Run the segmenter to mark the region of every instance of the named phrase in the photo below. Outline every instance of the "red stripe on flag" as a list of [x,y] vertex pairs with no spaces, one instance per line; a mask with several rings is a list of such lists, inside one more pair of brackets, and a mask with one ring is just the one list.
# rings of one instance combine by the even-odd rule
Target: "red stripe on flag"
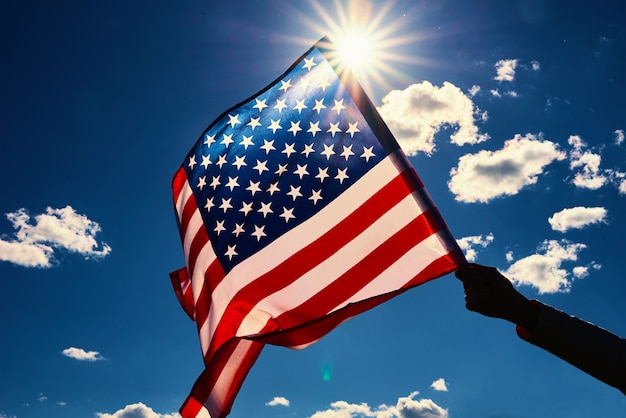
[[[179,411],[183,418],[196,417],[204,407],[212,418],[222,418],[228,415],[236,395],[240,389],[246,376],[262,350],[264,343],[239,339],[231,339],[218,350],[211,365],[205,369],[195,383],[190,394]],[[228,383],[223,382],[226,367],[235,369],[228,375]]]
[[[183,207],[182,213],[180,215],[180,227],[181,238],[184,242],[186,236],[189,232],[188,230],[189,224],[195,213],[199,213],[199,209],[197,203],[193,194],[189,193]],[[194,233],[196,231],[191,231]]]
[[226,274],[223,269],[221,264],[217,258],[209,267],[205,275],[205,282],[208,287],[212,290],[216,288],[225,278]]
[[[219,262],[216,258],[208,268],[205,274],[205,278],[200,295],[198,296],[196,306],[196,312],[197,318],[203,318],[197,320],[197,327],[199,331],[203,325],[207,318],[211,304],[211,293],[214,288],[212,284],[214,283],[218,283],[226,276]],[[208,346],[208,341],[202,342]]]
[[295,348],[301,348],[318,340],[343,322],[388,300],[404,292],[417,285],[425,283],[435,277],[439,277],[454,270],[456,265],[453,256],[449,253],[435,260],[431,264],[421,271],[403,287],[395,291],[348,305],[342,309],[331,314],[303,324],[291,329],[258,336],[253,339],[266,343]]
[[364,286],[374,279],[409,250],[436,231],[431,230],[429,223],[432,219],[430,212],[426,212],[414,220],[369,254],[361,261],[345,273],[333,281],[329,285],[296,308],[274,318],[281,329],[288,329],[313,318],[327,314],[343,302],[347,300]]
[[209,238],[205,228],[201,225],[193,239],[189,251],[188,270],[193,274],[198,255],[204,246],[205,247],[209,242]]
[[172,184],[173,198],[175,204],[177,202],[184,187],[187,181],[187,176],[184,168],[180,167],[175,174],[173,178]]
[[182,268],[170,273],[170,278],[177,298],[184,310],[192,320],[195,320],[195,313],[193,296],[191,292],[190,279],[186,268]]

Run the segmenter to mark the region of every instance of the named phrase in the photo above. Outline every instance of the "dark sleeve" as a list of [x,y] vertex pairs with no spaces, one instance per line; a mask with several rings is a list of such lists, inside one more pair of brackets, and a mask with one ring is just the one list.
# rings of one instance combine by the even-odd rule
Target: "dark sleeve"
[[539,317],[535,328],[531,333],[518,326],[517,333],[523,339],[553,354],[603,382],[618,389],[626,395],[626,340],[602,328],[536,301],[532,301],[539,306]]

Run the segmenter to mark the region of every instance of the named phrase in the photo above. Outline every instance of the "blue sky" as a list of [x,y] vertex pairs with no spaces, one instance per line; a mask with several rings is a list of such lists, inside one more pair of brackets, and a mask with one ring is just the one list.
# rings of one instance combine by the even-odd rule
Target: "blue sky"
[[[623,7],[616,2],[483,1],[338,2],[187,1],[117,2],[13,1],[1,5],[0,117],[0,313],[0,418],[173,417],[203,368],[195,326],[180,309],[167,274],[185,264],[171,201],[170,179],[202,131],[225,110],[268,85],[324,34],[338,41],[342,32],[369,25],[377,46],[367,70],[356,74],[417,170],[467,257],[503,270],[525,294],[626,336],[622,239],[626,226],[626,124]],[[450,274],[411,291],[341,325],[315,345],[301,351],[267,346],[243,385],[230,417],[347,417],[619,417],[626,411],[625,396],[518,338],[512,325],[465,311],[461,283]]]

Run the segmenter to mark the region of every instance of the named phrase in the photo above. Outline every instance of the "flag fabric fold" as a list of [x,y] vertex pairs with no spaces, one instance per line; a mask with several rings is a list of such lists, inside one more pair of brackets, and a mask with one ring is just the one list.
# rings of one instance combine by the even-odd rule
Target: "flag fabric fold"
[[246,376],[266,343],[300,349],[312,344],[341,323],[413,287],[453,271],[465,259],[417,175],[360,85],[348,71],[340,66],[336,52],[328,39],[324,37],[291,66],[283,75],[260,92],[223,113],[202,134],[175,175],[172,183],[174,204],[187,266],[170,274],[175,293],[185,312],[196,322],[205,368],[180,410],[183,418],[200,417],[225,418]]

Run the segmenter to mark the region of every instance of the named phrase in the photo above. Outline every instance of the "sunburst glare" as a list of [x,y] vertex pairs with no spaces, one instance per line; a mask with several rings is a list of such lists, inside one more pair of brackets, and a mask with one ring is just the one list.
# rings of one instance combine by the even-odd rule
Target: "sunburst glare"
[[347,67],[356,77],[366,90],[371,92],[374,85],[378,88],[389,89],[391,81],[403,81],[407,78],[397,69],[399,63],[420,63],[415,53],[410,56],[397,52],[399,47],[410,45],[424,36],[414,32],[410,35],[402,34],[406,19],[398,18],[390,19],[390,11],[395,3],[391,1],[377,3],[372,1],[360,0],[341,1],[337,0],[332,3],[314,1],[315,16],[301,15],[300,20],[303,25],[323,35],[327,35],[336,47],[339,55],[332,64],[338,66],[340,71]]
[[354,33],[339,39],[337,47],[342,58],[346,65],[354,71],[359,71],[364,70],[368,67],[371,56],[371,42],[367,35],[360,33]]

